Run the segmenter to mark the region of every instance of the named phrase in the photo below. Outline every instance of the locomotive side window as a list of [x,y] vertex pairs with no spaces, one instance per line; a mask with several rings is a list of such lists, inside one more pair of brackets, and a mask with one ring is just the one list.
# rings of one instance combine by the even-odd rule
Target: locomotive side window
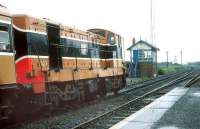
[[6,52],[10,52],[10,44],[9,31],[7,26],[1,26],[0,24],[0,51]]
[[81,50],[81,44],[80,46],[81,42],[79,41],[73,40],[73,52],[76,58],[77,57],[81,57],[81,52],[80,54]]
[[83,43],[81,43],[81,53],[82,57],[83,57],[87,56],[88,52],[88,48],[87,44]]
[[66,55],[64,56],[74,57],[75,55],[74,54],[73,41],[69,40],[70,39],[65,39],[65,44],[64,42],[65,50]]
[[103,37],[105,37],[105,31],[100,31],[96,33],[100,35]]
[[95,49],[96,53],[95,56],[96,58],[100,58],[100,49],[99,45],[96,44],[95,47],[96,45]]
[[115,39],[113,35],[108,35],[107,39],[109,44],[111,44],[111,45],[115,44]]
[[114,48],[111,46],[106,46],[105,51],[105,55],[106,53],[105,58],[106,59],[112,59],[113,57],[114,52],[113,54]]
[[48,50],[47,37],[45,35],[30,33],[27,34],[27,39],[29,43],[28,46],[28,53],[34,55],[38,55],[47,56],[48,54]]
[[122,58],[122,48],[118,47],[117,50],[117,56],[118,58]]

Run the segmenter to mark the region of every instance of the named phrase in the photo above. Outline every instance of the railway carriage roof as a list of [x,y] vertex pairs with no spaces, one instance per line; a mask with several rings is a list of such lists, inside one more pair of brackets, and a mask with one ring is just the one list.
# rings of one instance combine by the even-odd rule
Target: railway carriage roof
[[46,24],[49,23],[53,24],[58,25],[60,26],[61,34],[65,36],[66,34],[66,33],[82,35],[82,36],[86,36],[88,40],[91,40],[96,39],[98,43],[99,41],[102,42],[104,44],[106,39],[105,38],[105,37],[98,34],[96,34],[94,30],[102,30],[108,32],[112,34],[116,34],[111,31],[103,29],[90,29],[86,31],[84,31],[67,26],[64,25],[58,22],[56,22],[46,18],[42,19],[34,17],[29,15],[23,14],[16,14],[12,15],[10,14],[8,9],[0,4],[0,15],[6,16],[8,17],[12,17],[13,19],[14,26],[20,29],[26,29],[36,31],[46,32]]
[[0,4],[0,15],[7,16],[7,17],[11,17],[11,15],[8,9],[4,6]]
[[114,35],[115,33],[115,35],[119,35],[120,37],[120,35],[109,30],[99,28],[96,28],[92,29],[87,30],[94,33],[96,32],[103,31],[104,31]]
[[45,19],[41,19],[37,18],[24,14],[16,14],[12,16],[13,18],[14,24],[18,27],[22,28],[23,29],[29,29],[36,30],[38,29],[43,31],[46,32],[46,24],[48,23],[58,25],[60,26],[61,34],[61,35],[65,36],[67,34],[65,33],[72,34],[76,34],[84,36],[86,36],[91,40],[92,38],[102,40],[106,39],[104,37],[94,33],[95,32],[88,31],[84,31],[67,26],[64,25],[58,22],[56,22],[46,18]]

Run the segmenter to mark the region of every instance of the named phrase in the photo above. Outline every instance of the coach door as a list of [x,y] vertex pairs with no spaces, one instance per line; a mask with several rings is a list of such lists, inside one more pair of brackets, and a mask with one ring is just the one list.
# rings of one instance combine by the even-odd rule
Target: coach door
[[62,55],[61,57],[62,48],[60,40],[60,27],[57,25],[52,24],[48,23],[47,24],[47,33],[49,45],[49,67],[50,69],[54,69],[56,71],[60,71],[58,70],[62,69]]

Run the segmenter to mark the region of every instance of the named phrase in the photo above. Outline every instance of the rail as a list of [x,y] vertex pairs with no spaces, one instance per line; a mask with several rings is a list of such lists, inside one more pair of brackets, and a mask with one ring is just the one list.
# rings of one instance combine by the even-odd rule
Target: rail
[[128,102],[115,108],[112,110],[105,113],[101,115],[97,116],[96,117],[91,119],[76,126],[71,129],[85,129],[85,128],[90,126],[94,124],[96,122],[100,120],[103,120],[103,117],[108,117],[110,115],[114,114],[118,111],[121,110],[126,107],[130,105],[135,103],[137,101],[141,99],[154,93],[163,89],[171,86],[186,80],[192,78],[192,73],[190,72],[191,73],[186,73],[182,76],[177,79],[174,80],[169,82],[170,83],[165,84],[162,86],[152,90],[142,95],[135,98],[136,99],[131,100]]

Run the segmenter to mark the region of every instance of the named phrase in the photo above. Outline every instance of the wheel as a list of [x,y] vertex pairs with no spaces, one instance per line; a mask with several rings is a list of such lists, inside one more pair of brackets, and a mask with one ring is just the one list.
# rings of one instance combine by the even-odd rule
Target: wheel
[[57,107],[56,108],[60,106],[60,100],[58,96],[59,95],[53,95],[53,99],[52,104],[55,106],[53,107]]
[[100,81],[98,83],[98,93],[100,96],[101,97],[105,97],[107,92],[106,88],[105,81],[104,79],[100,79]]
[[113,91],[114,95],[117,95],[118,93],[118,89],[114,89]]
[[87,101],[91,100],[89,86],[88,85],[84,85],[84,100]]
[[9,119],[11,115],[13,112],[13,107],[11,99],[8,98],[10,97],[1,97],[0,108],[0,113],[1,111],[0,116],[0,120],[5,120]]

